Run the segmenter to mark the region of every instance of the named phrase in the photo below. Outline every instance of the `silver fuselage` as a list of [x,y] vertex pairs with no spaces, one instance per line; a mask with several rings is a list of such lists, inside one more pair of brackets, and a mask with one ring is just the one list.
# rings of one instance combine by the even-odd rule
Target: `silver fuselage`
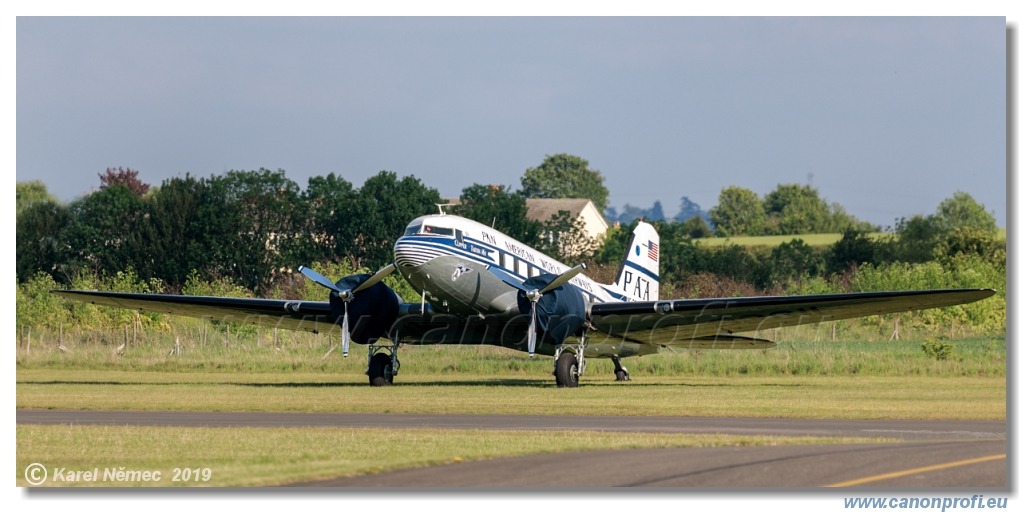
[[[480,223],[454,215],[428,215],[416,219],[409,224],[404,235],[397,240],[394,247],[395,262],[398,270],[411,286],[422,294],[435,313],[486,318],[514,318],[522,315],[518,307],[517,295],[519,291],[492,274],[488,267],[498,268],[521,282],[543,273],[560,274],[568,270],[569,266],[552,258],[533,248]],[[605,302],[620,302],[626,299],[610,286],[598,283],[581,274],[569,282],[581,291],[588,305]],[[631,343],[615,342],[599,336],[587,345],[587,356],[633,355],[657,352],[657,347],[641,347]],[[489,339],[480,339],[475,342],[508,346],[507,336],[505,341],[497,343]],[[551,347],[540,347],[540,353],[551,352]]]

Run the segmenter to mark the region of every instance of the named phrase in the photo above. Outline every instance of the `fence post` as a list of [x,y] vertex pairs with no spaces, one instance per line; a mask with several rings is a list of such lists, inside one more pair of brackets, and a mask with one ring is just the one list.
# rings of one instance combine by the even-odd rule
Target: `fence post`
[[894,323],[894,329],[892,334],[889,340],[891,341],[896,340],[900,340],[900,334],[899,330],[900,324],[900,316],[896,316]]

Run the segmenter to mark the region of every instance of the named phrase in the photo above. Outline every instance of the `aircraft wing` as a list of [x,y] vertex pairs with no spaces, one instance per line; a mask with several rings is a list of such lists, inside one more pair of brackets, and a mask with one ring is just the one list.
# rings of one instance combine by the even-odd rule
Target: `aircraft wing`
[[142,294],[73,290],[53,290],[55,294],[71,299],[94,304],[149,312],[188,316],[213,320],[255,324],[263,327],[307,331],[315,333],[341,332],[332,320],[329,303],[312,301],[191,296],[160,294]]
[[[955,289],[951,290],[934,290],[815,295],[670,300],[666,301],[610,303],[594,304],[591,308],[591,323],[599,331],[607,334],[608,342],[623,341],[683,348],[759,348],[774,345],[766,340],[736,336],[732,334],[859,317],[965,304],[992,296],[996,291],[989,289]],[[595,333],[589,339],[596,340],[600,335]]]

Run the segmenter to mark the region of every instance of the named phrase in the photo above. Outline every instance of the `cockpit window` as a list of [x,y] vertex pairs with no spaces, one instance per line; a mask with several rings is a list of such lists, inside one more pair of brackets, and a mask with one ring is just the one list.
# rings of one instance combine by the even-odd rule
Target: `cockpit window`
[[452,228],[448,228],[426,225],[425,225],[423,229],[423,233],[426,234],[442,236],[454,236],[454,231]]
[[404,234],[407,236],[412,235],[419,233],[422,226],[422,224],[418,223],[417,224],[413,224],[407,227]]

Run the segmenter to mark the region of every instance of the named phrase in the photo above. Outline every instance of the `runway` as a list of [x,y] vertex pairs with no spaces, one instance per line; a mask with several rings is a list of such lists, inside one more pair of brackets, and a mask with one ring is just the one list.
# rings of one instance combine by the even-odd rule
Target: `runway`
[[663,432],[701,434],[880,438],[899,439],[905,443],[614,450],[546,454],[400,470],[381,474],[301,483],[300,486],[459,488],[512,488],[665,487],[730,488],[899,487],[1007,488],[1006,422],[994,421],[858,420],[743,418],[498,415],[464,415],[156,411],[18,410],[17,424],[52,424],[224,427],[283,427],[422,428],[543,431],[548,430],[582,430],[616,432]]

